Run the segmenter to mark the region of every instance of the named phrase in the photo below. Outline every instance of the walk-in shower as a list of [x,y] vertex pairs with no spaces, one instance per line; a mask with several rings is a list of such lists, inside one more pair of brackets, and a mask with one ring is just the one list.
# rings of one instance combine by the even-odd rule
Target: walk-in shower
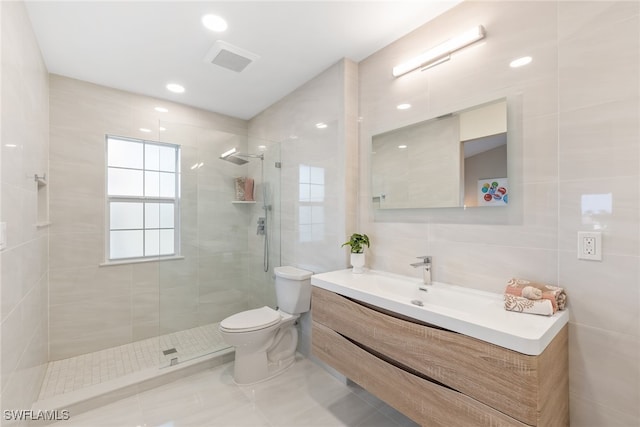
[[[134,261],[106,267],[96,267],[96,274],[64,275],[65,289],[73,287],[84,291],[86,305],[92,309],[86,321],[68,330],[82,329],[83,334],[76,337],[60,336],[59,341],[76,339],[65,355],[50,362],[39,399],[43,405],[89,395],[91,390],[101,393],[113,384],[116,390],[131,377],[136,381],[155,372],[159,375],[179,369],[231,356],[231,350],[218,333],[219,322],[233,314],[266,305],[275,306],[275,285],[269,266],[280,264],[279,217],[280,169],[268,167],[280,162],[280,144],[201,126],[163,121],[158,123],[158,133],[147,137],[151,141],[179,145],[179,207],[175,218],[180,250],[175,256],[138,263]],[[235,179],[239,176],[255,178],[257,201],[238,201],[235,197]],[[264,223],[264,234],[255,234],[255,222]],[[59,304],[54,307],[58,316],[66,316],[65,307]],[[94,324],[102,326],[92,331],[88,328]],[[54,330],[59,336],[68,331]]]
[[257,234],[263,236],[263,272],[269,272],[269,218],[270,220],[269,211],[273,208],[268,202],[269,198],[268,191],[268,186],[264,178],[264,154],[246,154],[238,152],[236,148],[234,147],[225,152],[220,155],[220,159],[228,161],[237,165],[243,165],[249,163],[248,159],[256,158],[261,160],[261,172],[260,172],[262,192],[262,208],[264,211],[264,216],[259,217],[257,221]]

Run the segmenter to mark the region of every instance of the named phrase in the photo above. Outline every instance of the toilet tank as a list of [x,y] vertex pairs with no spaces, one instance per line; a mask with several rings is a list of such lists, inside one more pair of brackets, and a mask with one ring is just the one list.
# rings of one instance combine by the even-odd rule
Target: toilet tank
[[290,314],[298,314],[306,312],[310,310],[311,288],[310,278],[313,273],[309,271],[290,266],[281,266],[274,269],[276,278],[275,283],[277,300],[279,309]]

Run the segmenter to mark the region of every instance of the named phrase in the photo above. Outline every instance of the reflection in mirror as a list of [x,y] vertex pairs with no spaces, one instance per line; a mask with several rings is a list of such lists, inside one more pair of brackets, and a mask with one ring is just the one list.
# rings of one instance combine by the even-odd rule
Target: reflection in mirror
[[373,136],[372,141],[372,193],[374,206],[379,209],[491,206],[505,206],[508,201],[507,158],[507,125],[506,100],[502,99]]

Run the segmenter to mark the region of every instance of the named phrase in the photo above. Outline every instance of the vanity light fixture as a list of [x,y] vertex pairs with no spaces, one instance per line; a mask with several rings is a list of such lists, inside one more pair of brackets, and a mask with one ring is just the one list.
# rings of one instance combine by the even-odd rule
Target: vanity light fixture
[[399,110],[406,110],[411,108],[411,104],[405,103],[401,104],[400,104],[395,107]]
[[515,68],[521,67],[527,65],[532,62],[532,57],[528,56],[518,58],[510,62],[510,67]]
[[485,37],[485,28],[481,25],[479,25],[459,35],[440,44],[405,63],[395,66],[392,71],[393,77],[398,77],[409,72],[421,67],[426,68],[436,65],[449,59],[450,54]]
[[168,90],[175,93],[183,93],[185,92],[185,88],[182,86],[178,84],[174,83],[170,83],[166,85],[167,90]]
[[404,145],[398,145],[398,148],[401,149],[405,149],[409,146],[402,144]]

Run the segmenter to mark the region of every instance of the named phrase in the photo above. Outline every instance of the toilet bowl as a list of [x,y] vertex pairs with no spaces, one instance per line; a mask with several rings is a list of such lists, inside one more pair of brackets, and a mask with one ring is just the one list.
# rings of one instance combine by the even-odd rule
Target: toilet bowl
[[295,355],[298,339],[296,324],[300,314],[309,310],[311,287],[310,282],[311,272],[293,267],[278,267],[274,269],[276,276],[276,291],[279,309],[275,310],[267,306],[238,313],[228,317],[220,323],[219,331],[224,341],[235,348],[234,379],[237,384],[249,384],[265,380],[281,373],[295,362]]

